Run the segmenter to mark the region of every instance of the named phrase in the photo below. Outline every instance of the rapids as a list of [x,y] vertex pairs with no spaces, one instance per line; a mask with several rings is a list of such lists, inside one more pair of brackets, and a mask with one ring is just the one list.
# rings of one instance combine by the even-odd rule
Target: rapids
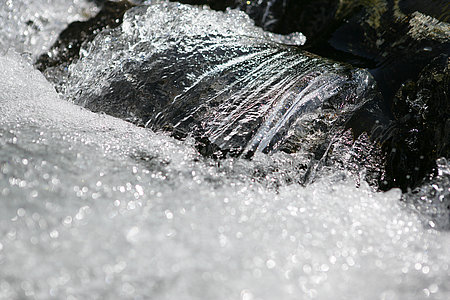
[[[159,4],[134,9],[126,14],[123,26],[102,32],[90,45],[84,45],[81,59],[66,70],[48,70],[60,76],[55,88],[30,62],[57,33],[28,32],[23,22],[31,13],[18,2],[7,1],[0,9],[0,22],[13,22],[7,31],[1,26],[0,66],[0,299],[371,299],[450,299],[450,233],[448,211],[450,166],[446,159],[438,159],[438,172],[417,189],[403,195],[399,188],[380,193],[365,181],[365,170],[360,165],[365,148],[358,143],[347,145],[339,139],[331,156],[354,157],[357,173],[333,165],[323,168],[312,183],[304,185],[305,168],[312,160],[309,148],[290,153],[276,150],[276,135],[283,128],[294,126],[296,136],[317,116],[327,115],[323,134],[342,130],[337,108],[352,110],[372,95],[373,85],[365,70],[356,70],[294,50],[283,44],[287,39],[257,29],[242,12],[232,11],[224,13],[178,5],[166,9]],[[223,128],[227,120],[237,116],[229,133],[246,119],[236,100],[248,99],[247,105],[259,98],[255,94],[275,95],[271,108],[258,104],[267,117],[257,124],[253,135],[238,146],[255,150],[252,159],[226,156],[218,160],[198,153],[197,136],[188,134],[180,141],[156,126],[144,128],[127,121],[147,123],[152,117],[138,121],[128,110],[124,113],[105,103],[96,113],[77,105],[90,98],[82,95],[103,95],[116,75],[135,84],[137,62],[158,62],[157,67],[175,68],[171,57],[164,56],[173,49],[182,58],[193,52],[189,43],[179,49],[166,42],[179,35],[181,41],[196,40],[209,21],[212,36],[203,38],[207,47],[214,47],[225,35],[232,46],[208,52],[206,64],[192,65],[180,59],[179,63],[190,75],[178,83],[169,80],[167,85],[181,95],[177,98],[166,89],[170,102],[182,98],[191,106],[184,117],[193,115],[215,132],[200,131],[221,147],[227,146]],[[59,20],[65,24],[72,18],[81,18],[77,10],[84,5],[95,11],[91,2],[75,1],[72,9],[64,8]],[[203,101],[219,95],[225,104],[226,93],[234,103],[228,111],[202,105]],[[61,7],[54,1],[40,1],[34,17],[50,14]],[[330,142],[318,134],[304,133],[305,145]],[[203,98],[197,96],[207,80],[214,83]],[[291,63],[279,64],[264,57],[275,49],[271,57],[280,57]],[[198,104],[208,113],[200,117],[189,110]],[[8,42],[15,35],[30,37],[28,41]],[[198,27],[192,26],[192,13],[197,15]],[[302,34],[294,35],[295,44],[302,42]],[[242,54],[248,58],[254,54],[251,60],[238,61]],[[295,78],[309,70],[302,81]],[[117,72],[127,67],[134,72]],[[174,28],[164,28],[163,24],[172,24]],[[185,26],[177,29],[176,22]]]

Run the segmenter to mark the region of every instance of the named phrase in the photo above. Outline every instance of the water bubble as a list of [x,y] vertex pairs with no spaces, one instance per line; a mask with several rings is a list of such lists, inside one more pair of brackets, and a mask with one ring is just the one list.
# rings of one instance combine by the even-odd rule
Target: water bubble
[[276,266],[276,262],[274,260],[270,259],[266,261],[266,265],[268,269],[272,269]]

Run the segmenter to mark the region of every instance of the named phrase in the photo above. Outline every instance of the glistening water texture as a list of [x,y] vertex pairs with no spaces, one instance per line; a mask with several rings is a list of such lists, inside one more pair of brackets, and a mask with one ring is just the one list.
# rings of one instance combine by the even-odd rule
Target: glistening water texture
[[[363,183],[359,189],[342,173],[327,176],[306,188],[297,184],[283,185],[284,172],[271,169],[282,155],[284,170],[294,172],[295,156],[282,154],[256,156],[254,161],[235,159],[216,161],[201,158],[188,141],[181,142],[105,115],[96,114],[61,100],[41,74],[14,54],[0,56],[0,232],[0,299],[118,299],[426,299],[449,299],[449,284],[450,235],[424,226],[416,213],[401,206],[399,189],[377,194]],[[267,174],[258,178],[249,170],[256,170]],[[280,182],[275,188],[270,183],[274,181]]]
[[17,51],[25,54],[32,60],[45,51],[53,44],[60,33],[68,23],[79,20],[84,20],[94,15],[99,11],[97,7],[87,0],[35,0],[31,1],[21,0],[0,0],[0,53],[4,53],[8,51]]
[[290,45],[282,44],[286,39],[267,33],[254,26],[248,16],[238,11],[216,12],[204,8],[168,3],[157,3],[149,6],[136,7],[125,14],[123,25],[113,30],[105,30],[82,49],[82,58],[69,67],[68,76],[59,87],[67,99],[96,112],[104,112],[155,129],[167,129],[204,138],[221,149],[239,152],[269,152],[277,149],[293,132],[292,128],[298,128],[295,134],[298,139],[307,135],[306,127],[320,118],[326,119],[326,132],[345,113],[366,101],[365,95],[373,88],[368,73],[362,70],[351,70],[346,66],[315,56]]

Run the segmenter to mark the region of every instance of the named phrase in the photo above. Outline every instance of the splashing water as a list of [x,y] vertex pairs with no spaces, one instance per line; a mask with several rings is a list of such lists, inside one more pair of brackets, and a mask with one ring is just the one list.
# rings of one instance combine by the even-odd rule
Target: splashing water
[[[305,188],[295,183],[274,188],[269,183],[286,175],[279,171],[272,171],[277,155],[281,155],[286,170],[295,168],[296,156],[278,153],[271,156],[260,154],[254,160],[230,159],[219,162],[201,157],[189,142],[181,142],[108,116],[95,114],[61,100],[40,73],[14,55],[0,56],[0,89],[2,93],[0,112],[0,232],[0,299],[60,298],[187,299],[347,299],[351,298],[408,299],[449,299],[449,279],[450,235],[423,227],[419,216],[401,205],[399,189],[377,194],[363,183],[358,190],[343,172],[328,176]],[[259,169],[265,173],[259,183],[253,171]]]
[[[68,77],[60,86],[66,98],[91,110],[104,112],[155,129],[169,129],[183,135],[191,135],[204,138],[221,149],[236,152],[270,152],[276,150],[286,139],[291,125],[303,121],[316,119],[318,115],[329,114],[328,128],[344,114],[367,100],[363,96],[372,88],[367,71],[351,71],[346,67],[302,51],[295,47],[279,44],[282,39],[255,27],[246,15],[237,11],[218,13],[208,9],[168,3],[158,3],[150,6],[141,6],[127,12],[121,27],[101,33],[93,42],[85,47],[82,58],[69,68]],[[324,108],[326,102],[329,109]]]
[[426,223],[432,228],[448,230],[450,229],[450,216],[448,212],[450,208],[450,163],[444,158],[437,159],[437,174],[433,175],[419,187],[407,193],[403,196],[403,200],[410,205],[424,217]]
[[94,15],[98,12],[98,8],[86,0],[35,0],[31,1],[15,0],[0,0],[0,53],[4,53],[10,50],[29,55],[29,59],[33,60],[39,55],[48,49],[54,42],[58,35],[67,24],[79,20],[84,20]]
[[[139,7],[127,14],[123,27],[102,33],[83,50],[83,57],[58,84],[64,96],[93,110],[106,112],[139,123],[138,119],[156,128],[165,120],[173,120],[173,126],[190,132],[190,123],[217,144],[257,151],[252,160],[237,158],[214,160],[200,156],[190,138],[180,141],[107,115],[94,113],[59,98],[52,87],[38,71],[12,51],[0,56],[0,299],[147,299],[443,299],[450,299],[450,232],[435,230],[448,224],[442,213],[448,200],[448,161],[438,160],[439,173],[419,190],[421,197],[403,195],[398,189],[383,193],[375,192],[362,180],[358,189],[349,174],[334,169],[307,187],[300,185],[297,179],[305,174],[302,167],[308,160],[301,151],[291,154],[274,151],[271,156],[260,152],[279,149],[284,136],[296,135],[305,147],[309,140],[318,137],[307,133],[314,119],[325,118],[327,126],[339,128],[339,119],[334,114],[349,111],[364,101],[372,85],[366,72],[348,70],[344,67],[283,45],[276,45],[280,40],[255,28],[243,14],[232,11],[222,14],[180,5],[159,4],[149,7]],[[334,149],[333,155],[344,150]]]

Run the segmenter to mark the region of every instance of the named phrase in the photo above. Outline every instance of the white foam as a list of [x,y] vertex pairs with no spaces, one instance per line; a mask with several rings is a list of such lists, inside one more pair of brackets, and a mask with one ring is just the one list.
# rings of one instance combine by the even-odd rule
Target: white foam
[[11,50],[27,54],[32,61],[49,48],[55,41],[60,32],[70,23],[75,21],[84,20],[94,15],[98,12],[98,8],[91,2],[86,0],[36,0],[31,1],[23,0],[0,0],[0,53],[4,53]]
[[[0,299],[38,298],[105,299],[423,299],[450,299],[449,275],[450,237],[448,233],[424,228],[416,214],[400,206],[400,190],[377,194],[364,184],[359,188],[342,173],[324,178],[306,188],[294,183],[286,186],[282,179],[286,173],[274,170],[277,159],[283,160],[285,171],[295,173],[295,156],[279,154],[273,156],[259,155],[252,161],[230,159],[218,162],[201,158],[188,142],[182,143],[111,117],[95,114],[61,100],[40,74],[13,53],[0,58]],[[272,181],[278,181],[278,188],[271,185]]]

